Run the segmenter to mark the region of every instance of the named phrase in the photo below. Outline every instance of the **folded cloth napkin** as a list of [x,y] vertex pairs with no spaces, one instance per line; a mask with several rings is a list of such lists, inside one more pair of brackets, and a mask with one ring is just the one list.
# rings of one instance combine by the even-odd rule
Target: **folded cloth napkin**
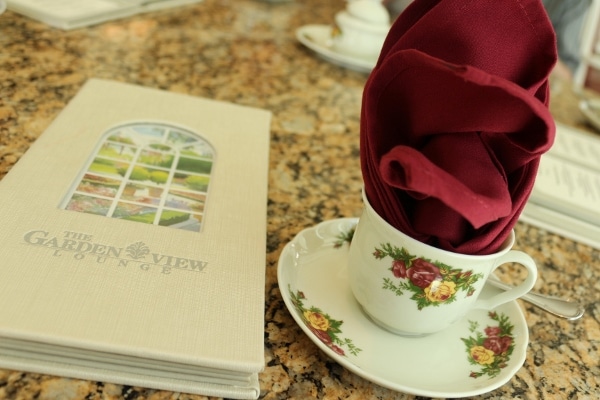
[[366,196],[375,211],[393,226],[415,239],[449,251],[465,254],[489,254],[498,250],[513,228],[531,192],[537,172],[540,156],[550,148],[554,140],[555,126],[548,109],[549,95],[548,77],[557,59],[556,40],[553,29],[540,0],[415,0],[395,21],[385,41],[378,61],[365,86],[361,114],[361,165]]

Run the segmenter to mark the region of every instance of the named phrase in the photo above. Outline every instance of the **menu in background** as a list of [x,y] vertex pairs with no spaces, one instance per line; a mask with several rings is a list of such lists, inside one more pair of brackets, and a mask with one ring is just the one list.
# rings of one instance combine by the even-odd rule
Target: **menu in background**
[[45,23],[54,27],[66,30],[83,27],[146,12],[199,2],[202,0],[7,0],[9,10],[13,11]]
[[550,151],[542,157],[535,185],[521,218],[525,221],[595,247],[600,247],[600,137],[568,126],[557,124],[557,133],[555,143]]

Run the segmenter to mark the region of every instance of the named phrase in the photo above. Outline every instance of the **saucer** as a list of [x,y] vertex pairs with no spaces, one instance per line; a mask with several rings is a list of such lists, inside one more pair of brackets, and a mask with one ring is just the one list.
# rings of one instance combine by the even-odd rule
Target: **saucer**
[[296,34],[296,38],[304,45],[313,51],[323,59],[337,65],[360,72],[370,73],[378,60],[375,58],[362,57],[345,54],[338,52],[332,48],[332,41],[331,39],[332,27],[327,25],[306,25],[297,29]]
[[[444,331],[420,338],[408,338],[395,335],[375,325],[362,311],[351,291],[346,271],[348,252],[348,242],[358,221],[355,217],[327,221],[302,231],[283,249],[278,266],[278,282],[284,302],[295,321],[320,349],[345,368],[370,381],[393,390],[420,396],[437,397],[462,397],[478,395],[496,389],[509,381],[524,363],[528,344],[528,329],[522,311],[516,301],[507,303],[490,312],[483,310],[472,310],[463,319]],[[478,357],[478,351],[486,352],[483,342],[501,331],[505,350],[493,354],[489,349],[486,356]],[[480,295],[484,298],[497,294],[499,290],[487,284]],[[490,348],[489,339],[485,347]],[[506,347],[507,340],[511,347]]]

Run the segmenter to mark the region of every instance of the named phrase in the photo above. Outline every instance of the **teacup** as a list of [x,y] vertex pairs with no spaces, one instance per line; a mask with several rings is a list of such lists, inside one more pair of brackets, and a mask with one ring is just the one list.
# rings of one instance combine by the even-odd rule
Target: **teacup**
[[[333,49],[340,53],[354,56],[358,56],[368,58],[377,58],[380,52],[390,27],[389,22],[389,16],[385,10],[380,4],[368,2],[363,2],[372,7],[362,7],[368,9],[365,11],[373,11],[374,15],[362,16],[357,16],[352,14],[361,10],[352,10],[361,5],[361,1],[357,1],[350,4],[349,9],[338,12],[335,16],[335,28],[332,35],[332,45]],[[381,11],[377,6],[383,9],[385,14],[381,15]]]
[[[514,230],[498,251],[488,255],[466,255],[443,250],[413,239],[392,226],[376,213],[369,203],[363,190],[364,209],[356,228],[350,247],[348,261],[348,271],[353,294],[365,313],[378,325],[394,333],[405,336],[422,336],[444,330],[461,319],[472,309],[483,309],[490,310],[521,297],[532,289],[537,278],[537,268],[533,259],[522,251],[511,250],[515,242]],[[479,297],[487,279],[496,268],[507,263],[516,263],[525,268],[528,273],[524,281],[513,288],[485,299]]]

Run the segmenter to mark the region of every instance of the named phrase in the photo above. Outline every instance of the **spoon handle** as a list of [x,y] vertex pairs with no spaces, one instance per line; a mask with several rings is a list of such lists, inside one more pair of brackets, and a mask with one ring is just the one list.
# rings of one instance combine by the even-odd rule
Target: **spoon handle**
[[[529,292],[520,298],[527,301],[543,310],[547,311],[556,316],[570,320],[576,320],[582,317],[585,311],[585,308],[577,302],[563,299],[557,297],[544,295],[534,292]],[[513,287],[506,284],[492,276],[486,281],[496,287],[507,291]]]

